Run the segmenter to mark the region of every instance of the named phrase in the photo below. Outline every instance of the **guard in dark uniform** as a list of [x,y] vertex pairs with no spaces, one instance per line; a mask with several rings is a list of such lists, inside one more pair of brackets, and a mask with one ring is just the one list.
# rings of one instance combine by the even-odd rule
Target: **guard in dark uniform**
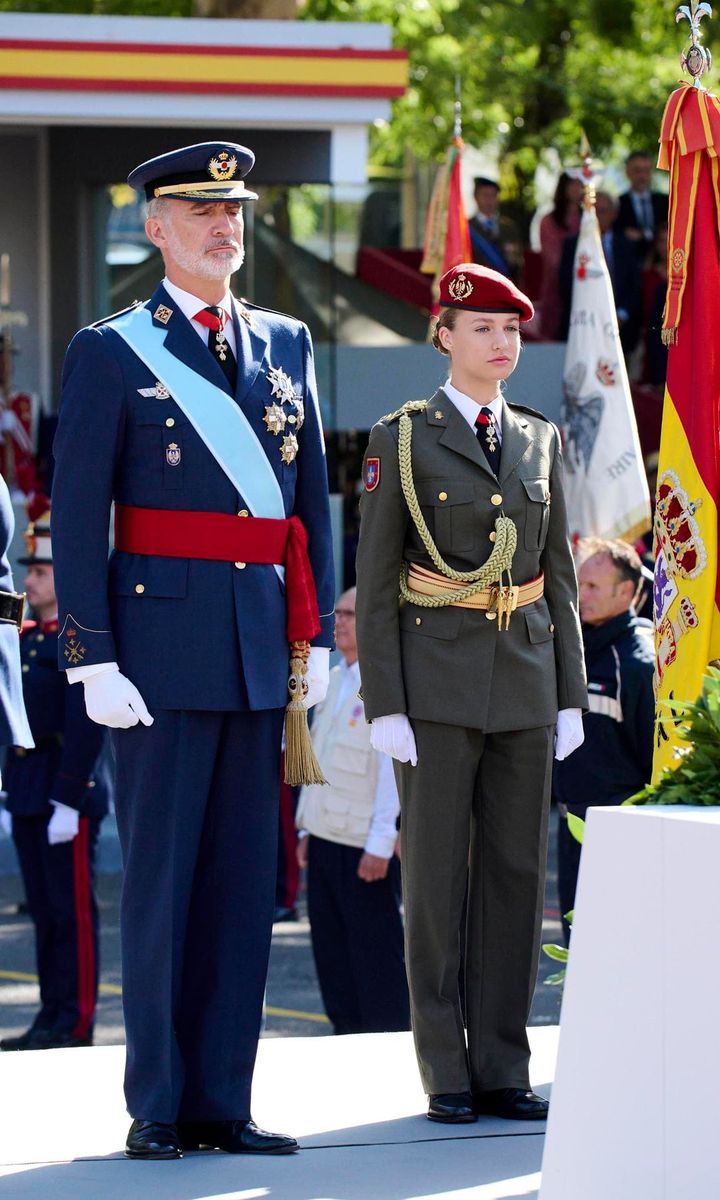
[[1,1040],[2,1050],[24,1050],[91,1045],[98,986],[98,912],[94,883],[96,849],[101,822],[108,810],[111,782],[108,734],[87,716],[79,689],[72,689],[57,667],[57,605],[54,586],[48,511],[27,528],[28,554],[18,561],[28,567],[25,587],[36,619],[24,621],[20,645],[25,706],[35,743],[34,748],[14,747],[8,753],[3,781],[7,794],[6,808],[12,819],[12,833],[21,869],[29,910],[34,924],[41,1007],[31,1027],[22,1035]]
[[[442,276],[435,346],[451,358],[451,379],[428,401],[411,402],[373,427],[367,452],[357,571],[357,632],[365,711],[372,723],[371,744],[395,757],[402,816],[401,832],[407,964],[416,1049],[432,1120],[466,1123],[481,1113],[525,1120],[544,1119],[548,1101],[529,1090],[529,1048],[526,1031],[539,951],[552,757],[566,757],[582,740],[581,710],[587,703],[575,575],[564,506],[560,436],[555,426],[537,411],[504,401],[501,385],[517,364],[521,323],[534,315],[530,300],[498,271],[463,263]],[[465,994],[466,1036],[458,985],[466,889]]]
[[[112,728],[117,765],[116,807],[124,866],[122,906],[123,1000],[127,1042],[125,1093],[133,1120],[125,1152],[136,1158],[170,1158],[205,1145],[236,1153],[288,1153],[298,1148],[295,1139],[258,1130],[250,1118],[250,1099],[274,911],[281,739],[288,696],[290,648],[307,661],[308,705],[325,694],[332,640],[334,587],[326,466],[309,332],[298,320],[235,300],[228,285],[243,260],[243,205],[257,196],[244,183],[255,156],[242,145],[211,141],[144,162],[128,179],[148,200],[147,235],[163,256],[167,275],[150,300],[78,333],[67,352],[55,453],[53,525],[60,614],[59,664],[84,687],[89,715]],[[114,550],[108,562],[108,526],[114,501]],[[288,721],[288,751],[296,721]]]

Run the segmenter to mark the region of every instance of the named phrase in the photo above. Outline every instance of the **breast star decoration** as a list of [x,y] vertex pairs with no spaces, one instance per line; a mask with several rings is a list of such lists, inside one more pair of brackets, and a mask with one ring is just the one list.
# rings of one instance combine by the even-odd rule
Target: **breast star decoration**
[[[296,434],[301,428],[304,422],[304,403],[299,397],[300,385],[294,385],[289,375],[279,367],[271,367],[266,375],[271,387],[271,393],[275,402],[265,408],[264,422],[269,432],[277,436],[284,434],[280,450],[282,460],[287,466],[293,462],[298,452],[299,446]],[[286,412],[282,406],[286,404],[292,406],[292,411]],[[284,433],[288,425],[292,428],[290,433]]]

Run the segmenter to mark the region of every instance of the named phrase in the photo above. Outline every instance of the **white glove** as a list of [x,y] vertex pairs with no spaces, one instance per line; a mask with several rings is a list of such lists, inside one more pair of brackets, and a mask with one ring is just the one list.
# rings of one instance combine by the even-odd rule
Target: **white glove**
[[386,754],[400,762],[410,762],[412,766],[417,766],[417,750],[413,731],[408,718],[405,714],[393,714],[374,718],[371,724],[370,738],[372,747],[376,750]]
[[79,815],[78,811],[58,802],[50,800],[54,810],[47,827],[47,837],[49,845],[55,845],[71,841],[77,836],[79,825]]
[[308,692],[305,698],[305,705],[308,709],[325,699],[329,684],[329,656],[330,652],[327,647],[311,646],[307,666],[306,681],[308,685]]
[[112,728],[127,728],[137,725],[138,720],[147,726],[153,725],[153,719],[150,715],[140,693],[130,680],[120,673],[117,664],[112,663],[103,673],[95,674],[83,681],[86,710],[89,717],[97,723]]
[[555,758],[560,761],[565,759],[584,743],[584,731],[581,708],[559,710],[558,714],[555,733]]
[[6,836],[10,837],[12,834],[12,815],[4,806],[0,811],[0,827]]

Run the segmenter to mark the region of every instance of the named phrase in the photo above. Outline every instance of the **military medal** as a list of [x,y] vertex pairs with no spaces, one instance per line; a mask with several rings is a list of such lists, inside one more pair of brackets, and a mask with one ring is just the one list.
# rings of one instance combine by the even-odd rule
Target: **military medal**
[[166,460],[168,464],[173,467],[178,466],[181,461],[181,451],[179,446],[174,442],[169,444],[166,450]]
[[285,412],[281,406],[275,403],[265,407],[265,415],[262,419],[266,425],[269,432],[277,436],[284,431],[288,419]]
[[271,385],[272,397],[277,397],[281,403],[295,403],[295,394],[294,387],[290,378],[281,368],[277,367],[269,369],[267,377]]
[[280,449],[281,457],[283,461],[286,465],[290,465],[294,460],[298,452],[298,441],[293,433],[284,437],[282,445]]
[[215,333],[215,346],[214,348],[220,361],[225,363],[227,356],[228,345],[222,324],[221,326]]

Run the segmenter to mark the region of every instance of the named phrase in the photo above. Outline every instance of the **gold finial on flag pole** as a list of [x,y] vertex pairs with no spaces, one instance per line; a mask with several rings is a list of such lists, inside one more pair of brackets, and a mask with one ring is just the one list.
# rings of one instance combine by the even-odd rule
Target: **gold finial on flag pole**
[[690,25],[690,46],[681,56],[681,66],[693,79],[693,87],[697,88],[701,87],[700,79],[704,73],[710,70],[712,65],[712,56],[709,50],[702,45],[702,34],[700,26],[700,22],[703,16],[712,16],[711,6],[703,0],[691,0],[690,5],[681,5],[676,12],[676,24],[683,19],[687,19]]

